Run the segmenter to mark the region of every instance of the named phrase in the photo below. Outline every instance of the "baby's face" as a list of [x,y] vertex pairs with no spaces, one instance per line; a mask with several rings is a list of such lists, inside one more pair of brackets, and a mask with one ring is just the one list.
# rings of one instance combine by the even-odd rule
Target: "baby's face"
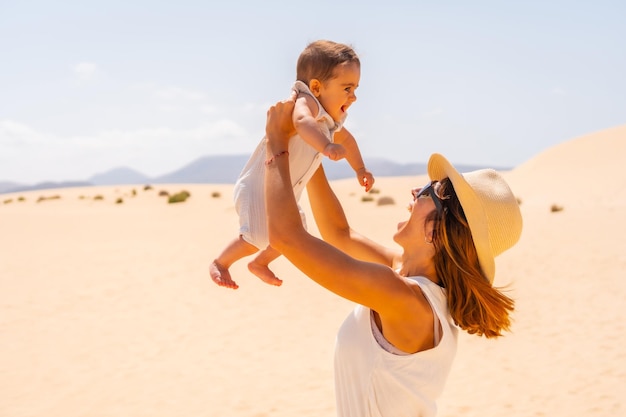
[[358,87],[360,79],[360,65],[356,63],[345,63],[334,69],[333,78],[321,83],[318,99],[328,114],[337,122],[343,121],[346,115],[347,110],[356,99],[355,91]]

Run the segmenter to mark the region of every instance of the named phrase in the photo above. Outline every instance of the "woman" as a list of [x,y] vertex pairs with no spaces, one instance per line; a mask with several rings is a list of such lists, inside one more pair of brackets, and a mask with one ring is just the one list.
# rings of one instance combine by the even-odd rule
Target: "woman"
[[353,231],[349,226],[341,206],[320,167],[307,187],[315,219],[324,241],[309,234],[303,227],[291,186],[287,154],[288,138],[294,133],[290,115],[294,104],[293,98],[277,104],[269,110],[267,123],[266,200],[270,243],[308,277],[327,289],[358,304],[339,330],[335,351],[335,376],[338,416],[363,417],[435,416],[437,399],[443,389],[456,349],[458,328],[488,338],[500,336],[509,328],[513,301],[492,286],[495,270],[493,258],[515,244],[521,235],[522,219],[516,199],[503,179],[494,170],[480,170],[462,175],[442,156],[434,153],[429,160],[428,171],[431,181],[426,186],[412,190],[409,219],[400,223],[393,239],[401,248],[400,252],[385,248]]

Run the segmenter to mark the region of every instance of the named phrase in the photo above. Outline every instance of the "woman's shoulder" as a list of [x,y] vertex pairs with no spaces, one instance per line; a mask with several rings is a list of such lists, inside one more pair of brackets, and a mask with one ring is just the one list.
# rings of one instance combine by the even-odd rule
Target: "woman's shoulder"
[[403,278],[412,289],[416,296],[420,308],[424,308],[430,311],[434,306],[441,307],[447,306],[447,300],[445,290],[436,283],[425,277],[421,276],[412,276]]
[[445,297],[445,289],[435,282],[428,278],[423,276],[412,276],[404,278],[412,285],[419,288],[422,292],[426,292],[429,297],[435,296],[437,298]]

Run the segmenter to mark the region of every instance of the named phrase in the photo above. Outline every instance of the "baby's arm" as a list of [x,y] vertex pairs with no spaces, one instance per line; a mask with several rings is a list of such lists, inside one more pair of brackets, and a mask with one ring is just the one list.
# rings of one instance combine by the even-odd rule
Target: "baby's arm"
[[313,115],[317,113],[317,104],[312,97],[307,94],[302,94],[297,97],[293,113],[293,122],[297,132],[302,138],[306,142],[319,152],[322,153],[330,159],[334,161],[342,159],[346,157],[346,151],[342,145],[331,142],[322,132],[319,127],[318,123]]
[[361,154],[354,136],[344,127],[344,128],[335,133],[334,140],[343,146],[346,152],[346,158],[351,167],[355,172],[360,185],[364,187],[366,192],[372,188],[375,180],[371,172],[366,168]]

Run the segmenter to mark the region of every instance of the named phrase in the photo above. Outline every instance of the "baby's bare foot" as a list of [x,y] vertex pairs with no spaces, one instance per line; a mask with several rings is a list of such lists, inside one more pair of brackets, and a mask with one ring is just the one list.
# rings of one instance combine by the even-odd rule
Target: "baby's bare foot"
[[258,277],[264,282],[271,285],[278,286],[282,285],[283,281],[277,277],[275,275],[268,267],[267,265],[263,265],[259,263],[253,261],[248,264],[248,268],[252,273]]
[[212,279],[217,285],[228,288],[237,289],[238,285],[233,281],[229,272],[228,269],[220,265],[217,261],[213,261],[210,266],[210,274]]

